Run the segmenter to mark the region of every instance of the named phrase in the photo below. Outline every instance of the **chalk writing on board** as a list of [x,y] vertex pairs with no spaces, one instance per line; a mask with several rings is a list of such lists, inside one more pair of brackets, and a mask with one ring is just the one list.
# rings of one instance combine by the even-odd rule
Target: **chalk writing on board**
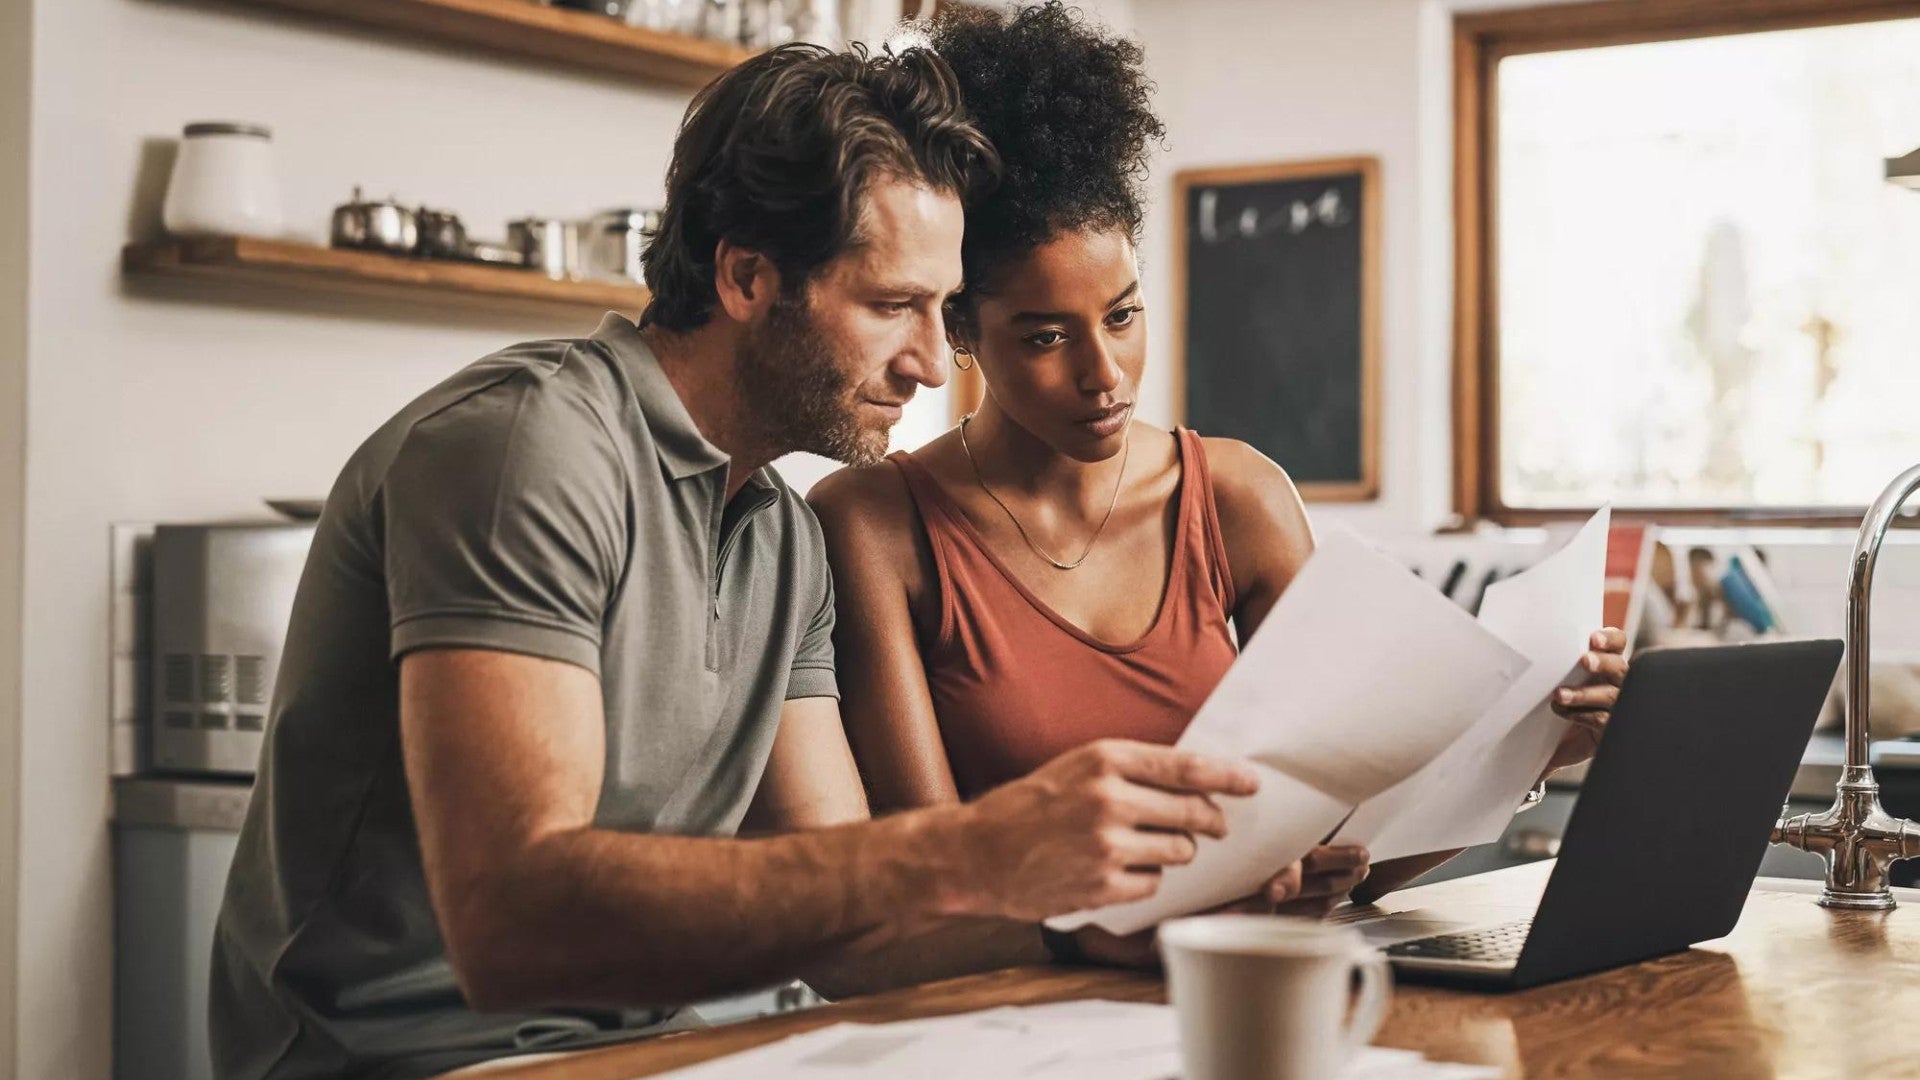
[[1296,236],[1315,224],[1330,228],[1343,227],[1355,219],[1338,190],[1330,187],[1313,199],[1295,199],[1281,208],[1262,212],[1262,208],[1250,206],[1242,209],[1226,230],[1222,229],[1218,211],[1219,193],[1213,189],[1198,192],[1197,231],[1202,242],[1217,243],[1231,239],[1254,239],[1279,230]]

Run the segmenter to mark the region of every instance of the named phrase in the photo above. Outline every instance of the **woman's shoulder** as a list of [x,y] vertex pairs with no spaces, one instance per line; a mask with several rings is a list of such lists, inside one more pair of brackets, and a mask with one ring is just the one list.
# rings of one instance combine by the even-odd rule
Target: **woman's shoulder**
[[1240,439],[1201,435],[1200,441],[1207,457],[1208,468],[1217,491],[1238,498],[1258,498],[1262,496],[1289,495],[1297,500],[1298,494],[1290,477],[1283,468],[1259,450]]
[[1214,490],[1214,500],[1225,530],[1231,531],[1236,527],[1306,529],[1307,522],[1304,504],[1292,480],[1283,468],[1248,443],[1234,438],[1200,436]]
[[929,564],[917,508],[902,468],[889,460],[870,465],[844,468],[816,482],[806,497],[823,530],[829,557],[836,574],[847,579],[836,584],[850,585],[856,580],[874,584],[888,583],[904,587],[910,599],[918,594],[927,579]]
[[817,481],[805,497],[825,529],[848,528],[869,529],[895,519],[911,519],[912,499],[902,470],[891,461],[882,461],[873,465],[845,467]]

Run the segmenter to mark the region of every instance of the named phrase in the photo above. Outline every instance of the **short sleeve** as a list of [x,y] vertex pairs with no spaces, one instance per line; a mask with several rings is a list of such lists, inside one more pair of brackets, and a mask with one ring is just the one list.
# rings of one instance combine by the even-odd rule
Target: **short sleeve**
[[590,405],[530,373],[521,372],[415,424],[390,466],[381,490],[392,658],[427,647],[490,648],[566,661],[599,673],[604,616],[624,563],[627,493],[624,468],[604,426]]
[[835,622],[835,595],[830,572],[826,562],[824,544],[816,536],[817,602],[792,662],[786,695],[787,700],[815,697],[838,698],[833,637]]

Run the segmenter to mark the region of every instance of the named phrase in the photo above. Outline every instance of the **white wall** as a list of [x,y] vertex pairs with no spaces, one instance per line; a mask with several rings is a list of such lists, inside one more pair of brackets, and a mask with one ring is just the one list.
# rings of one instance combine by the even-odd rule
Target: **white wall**
[[[1149,184],[1153,199],[1143,249],[1153,357],[1169,357],[1180,329],[1173,318],[1172,276],[1175,172],[1183,169],[1356,155],[1379,156],[1382,186],[1382,422],[1381,497],[1375,504],[1316,506],[1314,516],[1381,531],[1407,531],[1436,522],[1445,509],[1450,481],[1446,450],[1449,386],[1445,295],[1437,310],[1443,320],[1434,333],[1431,288],[1422,266],[1447,259],[1446,236],[1425,228],[1423,188],[1448,181],[1444,156],[1437,164],[1423,159],[1424,92],[1421,0],[1205,0],[1139,0],[1135,8],[1136,28],[1158,87],[1156,103],[1169,131],[1168,147],[1155,161]],[[1164,362],[1150,369],[1143,395],[1151,418],[1166,422],[1173,414],[1170,370]]]
[[[1153,357],[1168,357],[1179,330],[1172,317],[1173,179],[1180,169],[1365,155],[1380,158],[1382,188],[1382,355],[1381,496],[1371,504],[1321,504],[1312,509],[1316,520],[1342,521],[1375,534],[1423,534],[1446,518],[1451,509],[1452,175],[1451,112],[1451,19],[1455,10],[1535,6],[1551,0],[1134,0],[1134,26],[1159,89],[1155,101],[1169,131],[1168,147],[1155,161],[1149,185],[1153,199],[1143,249]],[[1144,390],[1148,416],[1163,422],[1173,418],[1170,373],[1164,363],[1150,370]]]
[[[21,720],[20,651],[24,525],[25,412],[28,285],[28,142],[30,122],[29,94],[31,74],[31,4],[0,4],[0,973],[16,971],[18,872],[19,749]],[[15,980],[0,974],[0,1075],[10,1075],[15,1045]]]

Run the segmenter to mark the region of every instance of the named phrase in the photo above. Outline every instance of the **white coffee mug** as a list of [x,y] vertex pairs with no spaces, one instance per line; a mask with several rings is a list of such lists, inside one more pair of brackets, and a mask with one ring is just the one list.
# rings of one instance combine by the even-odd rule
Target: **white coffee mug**
[[[1335,1076],[1376,1033],[1389,1006],[1391,978],[1388,963],[1351,927],[1283,916],[1211,915],[1169,921],[1159,927],[1158,940],[1179,1025],[1187,1080],[1322,1080]],[[1350,1003],[1354,971],[1361,975],[1358,997]]]

